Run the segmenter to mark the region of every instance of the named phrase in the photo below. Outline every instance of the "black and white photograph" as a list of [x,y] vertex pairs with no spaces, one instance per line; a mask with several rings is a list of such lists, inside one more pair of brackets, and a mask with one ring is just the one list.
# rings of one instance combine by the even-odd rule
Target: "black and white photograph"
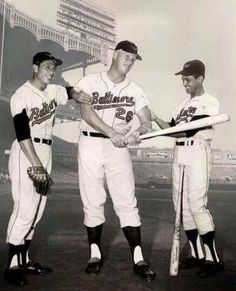
[[236,56],[236,0],[119,0],[0,0],[0,235],[0,290],[7,291],[18,289],[40,291],[185,291],[236,291],[236,242],[234,213],[236,204],[236,100]]

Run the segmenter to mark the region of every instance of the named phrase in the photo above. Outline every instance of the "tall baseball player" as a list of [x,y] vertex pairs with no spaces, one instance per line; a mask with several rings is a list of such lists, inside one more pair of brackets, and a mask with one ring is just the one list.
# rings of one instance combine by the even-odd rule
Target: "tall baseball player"
[[83,121],[81,125],[81,132],[79,142],[79,149],[78,156],[80,191],[84,209],[84,223],[86,227],[88,236],[90,254],[90,258],[85,270],[87,274],[97,275],[102,267],[103,261],[100,245],[102,228],[105,221],[104,210],[107,195],[104,187],[106,181],[116,214],[119,218],[121,227],[128,242],[131,249],[134,273],[144,279],[149,281],[155,279],[155,274],[144,260],[142,253],[141,244],[140,220],[135,193],[134,177],[131,160],[128,148],[126,146],[128,141],[125,135],[130,132],[133,118],[136,113],[140,123],[140,127],[129,136],[129,142],[135,143],[138,139],[139,134],[147,132],[151,130],[151,120],[150,111],[148,108],[149,101],[142,89],[126,76],[134,64],[136,60],[141,60],[136,45],[126,40],[118,43],[113,54],[111,67],[108,71],[89,75],[83,78],[76,84],[75,88],[79,91],[81,95],[86,94],[92,97],[92,105],[81,103],[81,114]]
[[28,251],[34,232],[36,225],[42,217],[47,199],[46,195],[50,187],[51,157],[52,132],[54,121],[56,108],[58,104],[65,104],[68,99],[68,94],[76,98],[77,94],[72,93],[71,87],[66,88],[56,85],[50,84],[55,74],[56,67],[62,64],[62,61],[54,57],[48,52],[39,52],[33,58],[33,75],[32,79],[24,83],[15,93],[11,98],[10,105],[16,133],[16,139],[12,144],[9,162],[9,169],[12,185],[12,195],[14,202],[14,206],[12,214],[9,221],[7,232],[7,242],[9,246],[9,251],[7,267],[4,273],[4,277],[10,284],[19,285],[23,285],[28,284],[24,274],[31,274],[40,275],[52,272],[51,268],[43,266],[36,262],[30,260]]
[[[183,225],[191,250],[191,257],[186,258],[180,265],[181,269],[196,267],[202,267],[197,274],[201,277],[213,275],[223,270],[223,266],[218,257],[215,246],[215,229],[212,217],[207,207],[207,195],[211,165],[211,151],[210,144],[215,130],[211,127],[202,129],[190,131],[176,135],[176,139],[172,170],[173,196],[174,205],[176,210],[177,196],[179,183],[182,183],[183,199],[183,206],[182,213]],[[205,66],[200,60],[193,60],[184,64],[183,69],[175,75],[182,75],[182,81],[186,91],[190,96],[183,99],[173,112],[171,122],[167,123],[158,117],[152,112],[152,120],[156,122],[162,129],[206,117],[219,114],[219,103],[217,99],[205,92],[203,85],[205,74]],[[179,182],[181,165],[184,169],[183,180]],[[201,239],[203,244],[202,249]]]

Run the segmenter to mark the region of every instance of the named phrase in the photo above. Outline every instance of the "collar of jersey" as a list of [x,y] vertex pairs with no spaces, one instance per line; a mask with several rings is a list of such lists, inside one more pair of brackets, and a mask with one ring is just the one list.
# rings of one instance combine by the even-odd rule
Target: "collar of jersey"
[[199,96],[195,96],[194,98],[190,98],[190,95],[189,98],[191,100],[197,100],[203,98],[205,98],[206,92],[205,93]]
[[101,73],[103,79],[107,84],[117,87],[125,87],[130,81],[128,77],[126,75],[126,78],[124,79],[125,80],[119,83],[115,83],[113,82],[108,78],[107,71]]
[[37,88],[30,83],[30,81],[27,81],[26,84],[28,87],[31,87],[29,88],[37,94],[41,96],[44,96],[44,91],[48,88],[44,88],[46,89],[42,91]]

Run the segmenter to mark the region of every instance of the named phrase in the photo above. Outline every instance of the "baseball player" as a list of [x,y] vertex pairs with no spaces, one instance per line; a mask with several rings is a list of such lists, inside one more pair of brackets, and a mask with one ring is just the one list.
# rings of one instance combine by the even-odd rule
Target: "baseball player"
[[24,274],[33,274],[40,275],[52,272],[52,269],[30,260],[28,251],[34,232],[36,226],[43,214],[47,198],[46,195],[47,191],[41,192],[37,185],[47,180],[51,171],[51,156],[52,132],[55,115],[55,110],[58,104],[65,104],[68,99],[68,94],[75,97],[79,94],[74,94],[70,87],[66,88],[56,85],[50,84],[55,74],[56,67],[62,64],[62,61],[54,57],[48,52],[39,52],[33,58],[33,75],[32,79],[24,83],[13,95],[10,102],[10,106],[16,133],[16,140],[13,142],[9,159],[9,169],[12,185],[12,195],[14,203],[13,211],[9,221],[7,232],[7,242],[9,246],[9,251],[7,267],[4,273],[4,278],[11,284],[23,286],[22,285],[28,284]]
[[[182,215],[183,225],[191,250],[191,257],[186,258],[180,265],[181,269],[196,267],[202,267],[197,274],[201,277],[213,275],[223,270],[223,266],[218,257],[215,246],[215,229],[212,216],[207,208],[207,195],[211,165],[211,150],[210,145],[214,131],[213,127],[209,127],[202,129],[189,131],[176,135],[176,139],[172,169],[173,197],[174,205],[176,210],[178,190],[181,185],[183,193]],[[182,75],[182,81],[186,91],[190,96],[184,98],[172,113],[172,119],[169,124],[158,117],[152,112],[152,120],[156,122],[162,129],[206,117],[219,114],[219,103],[216,98],[205,92],[203,85],[205,74],[205,66],[200,60],[193,60],[184,64],[183,69],[174,75]],[[183,168],[183,180],[179,181],[180,172]],[[202,248],[201,240],[203,244]]]
[[107,195],[104,187],[106,181],[115,211],[120,221],[120,225],[129,244],[131,249],[134,273],[148,281],[155,279],[155,274],[144,260],[141,247],[140,217],[138,212],[131,158],[127,146],[128,140],[126,135],[130,132],[133,118],[136,113],[141,126],[129,136],[129,142],[136,144],[140,133],[151,131],[151,116],[148,107],[149,101],[142,89],[126,76],[136,61],[141,59],[136,45],[127,40],[118,43],[113,54],[112,63],[108,71],[89,75],[84,77],[76,84],[75,89],[79,91],[81,95],[88,94],[92,100],[92,105],[84,103],[80,105],[82,118],[78,157],[80,190],[84,213],[84,223],[87,230],[90,254],[90,258],[85,270],[87,274],[98,275],[102,266],[103,260],[100,245],[102,228],[105,221],[104,210]]

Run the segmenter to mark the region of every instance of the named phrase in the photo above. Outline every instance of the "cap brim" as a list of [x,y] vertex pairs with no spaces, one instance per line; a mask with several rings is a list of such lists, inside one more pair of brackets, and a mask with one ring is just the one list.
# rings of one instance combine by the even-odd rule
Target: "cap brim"
[[56,66],[58,66],[62,64],[63,63],[62,60],[55,58],[51,59],[55,62]]
[[175,75],[182,75],[183,73],[183,71],[178,71],[180,72],[175,73]]
[[139,55],[137,55],[136,59],[140,61],[142,60],[142,57]]

